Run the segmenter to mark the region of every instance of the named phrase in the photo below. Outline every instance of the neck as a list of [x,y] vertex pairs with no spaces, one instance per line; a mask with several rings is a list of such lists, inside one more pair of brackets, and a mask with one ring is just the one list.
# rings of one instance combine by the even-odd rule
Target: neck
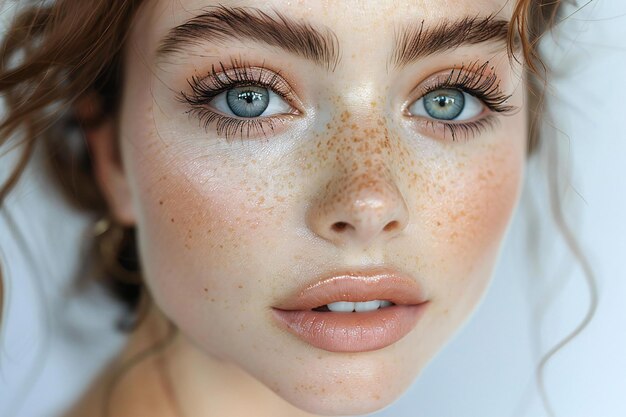
[[291,405],[233,363],[221,361],[203,352],[176,329],[153,304],[143,304],[147,312],[145,317],[131,335],[127,344],[107,373],[102,376],[68,417],[78,416],[121,417],[136,415],[149,415],[153,417],[238,416],[281,417],[314,417]]

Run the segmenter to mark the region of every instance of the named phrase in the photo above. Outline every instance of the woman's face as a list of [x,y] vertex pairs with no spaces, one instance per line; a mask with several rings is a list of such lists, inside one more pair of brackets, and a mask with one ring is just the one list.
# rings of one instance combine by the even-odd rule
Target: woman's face
[[[444,0],[365,2],[361,1],[221,1],[221,8],[202,0],[158,1],[145,3],[136,15],[126,52],[124,88],[118,128],[132,222],[136,223],[146,284],[157,305],[210,360],[230,360],[297,407],[318,414],[354,414],[372,412],[389,404],[405,391],[424,366],[471,314],[488,285],[504,234],[517,201],[524,170],[526,140],[525,87],[520,67],[513,68],[505,49],[505,36],[513,2],[501,0]],[[333,275],[359,275],[373,270],[396,274],[418,285],[423,303],[415,315],[351,312],[306,311],[301,336],[278,318],[275,307],[289,304],[301,290]],[[396,310],[404,309],[402,288],[373,297],[396,302]],[[354,301],[360,290],[352,288],[334,295],[334,301]],[[346,314],[352,315],[352,326],[345,325]],[[379,338],[362,334],[380,331]],[[400,334],[390,327],[405,327]]]

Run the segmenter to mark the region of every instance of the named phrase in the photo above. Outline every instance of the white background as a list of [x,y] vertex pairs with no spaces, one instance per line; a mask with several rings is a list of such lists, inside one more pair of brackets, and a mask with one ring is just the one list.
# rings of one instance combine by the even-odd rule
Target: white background
[[[565,216],[592,267],[598,287],[598,307],[594,319],[585,330],[549,361],[545,369],[545,388],[557,417],[626,417],[626,268],[622,262],[626,257],[626,183],[625,177],[626,139],[624,124],[626,117],[626,3],[620,0],[596,0],[563,22],[542,45],[549,66],[559,69],[551,77],[543,140],[559,146],[563,163],[561,187]],[[547,417],[538,393],[535,371],[542,356],[579,324],[589,310],[590,292],[579,264],[569,252],[551,217],[546,178],[556,167],[544,156],[531,160],[520,205],[509,229],[492,285],[474,316],[397,402],[372,416],[387,417]],[[123,344],[123,337],[113,329],[115,320],[121,313],[94,284],[76,294],[70,278],[75,272],[76,250],[93,220],[68,208],[38,169],[30,169],[0,214],[0,263],[9,267],[8,300],[4,314],[7,319],[0,342],[0,416],[51,416],[72,402],[100,367]],[[8,171],[10,161],[5,156],[0,163],[0,177]],[[16,235],[8,230],[14,222],[22,233]]]

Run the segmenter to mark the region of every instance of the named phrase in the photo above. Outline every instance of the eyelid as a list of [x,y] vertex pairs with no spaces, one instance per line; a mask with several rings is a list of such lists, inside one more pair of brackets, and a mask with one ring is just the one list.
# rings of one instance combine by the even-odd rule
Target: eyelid
[[[231,67],[226,67],[221,61],[218,66],[219,70],[213,64],[208,75],[201,77],[196,74],[186,81],[189,87],[188,92],[181,91],[177,98],[188,110],[184,112],[196,118],[208,133],[212,125],[218,137],[222,137],[229,141],[235,136],[245,139],[267,139],[268,131],[275,132],[280,125],[294,117],[299,117],[304,113],[302,104],[291,86],[280,73],[265,66],[264,61],[260,66],[250,65],[240,60],[231,59]],[[268,89],[281,98],[292,111],[264,116],[245,118],[224,113],[214,106],[213,101],[222,94],[231,89],[251,85],[258,86]]]
[[410,92],[407,100],[402,104],[401,111],[406,116],[411,116],[408,112],[408,107],[425,95],[433,91],[444,88],[455,88],[465,92],[477,98],[485,104],[486,108],[494,112],[501,113],[509,113],[517,109],[515,106],[504,104],[511,96],[503,93],[500,88],[500,81],[493,67],[488,67],[488,61],[481,65],[477,61],[467,66],[454,67],[450,69],[443,70],[429,76],[424,80],[418,83],[416,87]]
[[297,111],[293,113],[299,115],[303,113],[303,105],[288,81],[278,71],[274,71],[268,67],[264,63],[260,66],[248,65],[240,61],[232,60],[229,68],[220,62],[218,70],[213,64],[208,75],[202,77],[195,75],[187,80],[191,94],[181,91],[180,98],[183,103],[194,105],[200,105],[207,104],[218,95],[232,88],[250,85],[261,86],[273,91],[284,99]]
[[[489,61],[481,65],[476,61],[468,66],[454,67],[431,75],[416,85],[409,94],[409,98],[401,105],[401,112],[413,126],[416,130],[434,138],[446,140],[446,136],[450,136],[452,141],[459,139],[469,140],[479,135],[487,129],[497,126],[500,120],[497,114],[510,114],[516,111],[517,107],[507,104],[507,100],[513,95],[506,95],[500,88],[500,80],[493,67],[488,67]],[[459,121],[454,119],[450,120],[439,119],[428,116],[410,114],[409,109],[415,103],[423,99],[425,95],[431,92],[445,89],[456,89],[477,99],[483,107],[483,111],[471,119]]]

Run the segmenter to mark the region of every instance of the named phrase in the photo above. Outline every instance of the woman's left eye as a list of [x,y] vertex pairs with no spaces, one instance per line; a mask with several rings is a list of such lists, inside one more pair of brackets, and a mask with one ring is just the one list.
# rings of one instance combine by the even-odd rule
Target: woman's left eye
[[255,118],[263,116],[269,116],[293,112],[292,107],[279,95],[267,88],[260,86],[248,85],[250,86],[237,86],[224,91],[215,96],[210,102],[215,109],[229,116],[235,116],[241,118]]
[[479,99],[459,89],[438,89],[426,94],[411,104],[408,108],[408,112],[413,116],[422,116],[433,119],[445,121],[465,121],[473,119],[481,114],[485,107]]

